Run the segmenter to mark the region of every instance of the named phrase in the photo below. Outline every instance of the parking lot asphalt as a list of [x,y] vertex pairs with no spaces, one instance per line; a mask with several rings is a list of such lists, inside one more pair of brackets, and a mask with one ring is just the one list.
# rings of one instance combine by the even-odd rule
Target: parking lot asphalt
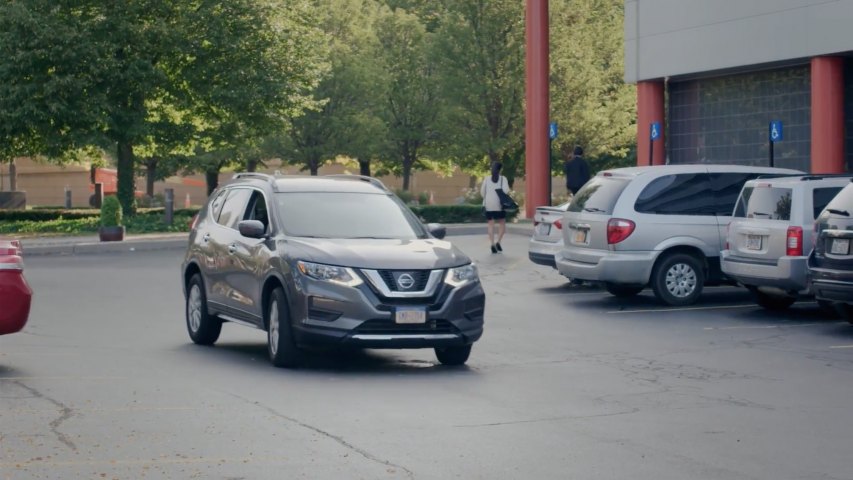
[[31,320],[23,333],[0,338],[0,478],[373,478],[818,479],[851,479],[848,442],[853,424],[853,326],[822,315],[813,302],[799,302],[786,312],[773,315],[752,304],[746,291],[735,287],[711,287],[696,306],[681,308],[662,307],[649,290],[630,300],[618,299],[593,286],[572,286],[553,270],[529,263],[525,235],[507,235],[504,254],[490,254],[485,235],[450,237],[477,262],[487,296],[486,331],[465,368],[439,366],[431,350],[313,352],[301,370],[274,369],[266,359],[264,332],[226,324],[219,342],[212,349],[191,344],[185,331],[179,278],[180,250],[29,257],[26,273],[36,293]]

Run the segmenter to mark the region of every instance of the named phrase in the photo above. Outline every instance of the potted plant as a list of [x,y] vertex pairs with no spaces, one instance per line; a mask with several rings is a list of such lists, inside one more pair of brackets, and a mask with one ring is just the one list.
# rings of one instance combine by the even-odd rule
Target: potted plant
[[105,197],[101,209],[101,213],[99,233],[100,241],[104,242],[109,241],[122,241],[125,233],[125,228],[122,224],[122,207],[117,197],[113,196]]

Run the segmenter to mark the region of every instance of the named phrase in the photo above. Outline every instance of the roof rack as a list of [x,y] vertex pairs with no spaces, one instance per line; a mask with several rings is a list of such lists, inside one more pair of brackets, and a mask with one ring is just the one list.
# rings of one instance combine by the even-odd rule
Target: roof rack
[[373,177],[366,176],[362,175],[344,174],[330,174],[323,177],[342,179],[345,180],[353,180],[365,182],[369,183],[387,192],[391,191],[379,180]]
[[801,178],[802,181],[813,180],[817,180],[825,178],[836,178],[853,177],[853,173],[843,173],[841,174],[812,174],[806,175]]

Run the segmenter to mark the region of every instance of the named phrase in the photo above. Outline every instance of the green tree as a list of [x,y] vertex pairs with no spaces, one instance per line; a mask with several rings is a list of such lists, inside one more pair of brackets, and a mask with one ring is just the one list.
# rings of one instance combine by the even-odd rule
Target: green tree
[[[575,144],[583,146],[587,156],[596,161],[591,163],[606,165],[619,165],[630,162],[629,158],[635,154],[636,132],[636,94],[634,86],[624,84],[623,49],[623,28],[624,6],[622,0],[551,0],[550,9],[551,119],[558,122],[560,131],[554,146],[556,151],[570,152]],[[554,172],[561,172],[560,162],[554,162]]]
[[295,0],[234,0],[230,2],[145,0],[130,2],[27,0],[10,0],[0,5],[0,123],[4,125],[0,140],[17,140],[48,154],[108,141],[115,146],[118,171],[118,194],[126,213],[133,213],[135,149],[158,144],[177,130],[189,132],[184,143],[199,142],[215,147],[230,144],[234,139],[276,130],[311,104],[310,91],[319,79],[318,36],[302,3]]

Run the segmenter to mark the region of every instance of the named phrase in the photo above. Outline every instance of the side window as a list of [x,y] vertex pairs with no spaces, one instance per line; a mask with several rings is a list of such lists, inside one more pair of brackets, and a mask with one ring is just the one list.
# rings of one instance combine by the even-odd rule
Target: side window
[[816,188],[813,192],[813,218],[816,219],[831,200],[841,191],[841,187],[826,187],[822,188]]
[[715,199],[714,213],[723,216],[728,216],[732,215],[734,207],[743,186],[747,181],[758,177],[758,174],[752,173],[714,173],[710,175],[711,179],[711,184]]
[[704,173],[668,175],[654,180],[647,185],[635,202],[635,210],[640,213],[647,213],[669,215],[709,215],[714,213],[714,198],[711,191],[708,174]]
[[209,208],[209,215],[211,219],[215,222],[217,222],[224,203],[227,195],[227,190],[220,190],[217,194],[212,201]]
[[251,196],[253,190],[245,188],[235,188],[230,190],[222,208],[218,219],[218,223],[224,226],[235,229],[237,228],[237,224],[242,220],[248,201]]
[[736,203],[733,215],[735,217],[743,218],[746,217],[747,206],[751,197],[754,187],[750,186],[745,186],[742,191]]
[[263,223],[266,232],[269,232],[269,218],[267,204],[264,195],[259,191],[254,191],[249,204],[249,209],[246,213],[245,218],[247,220],[257,220]]

